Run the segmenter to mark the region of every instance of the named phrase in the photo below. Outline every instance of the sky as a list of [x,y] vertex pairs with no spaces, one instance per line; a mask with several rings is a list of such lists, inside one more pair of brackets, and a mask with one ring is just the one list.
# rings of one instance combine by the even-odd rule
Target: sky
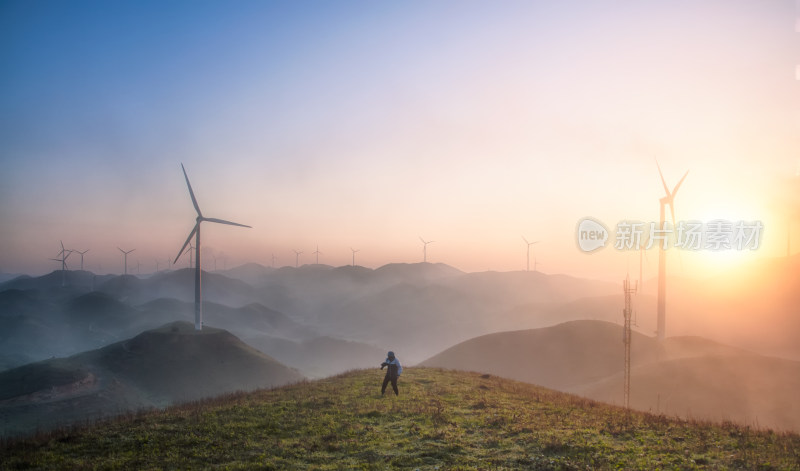
[[[204,267],[223,269],[249,262],[280,266],[319,262],[335,266],[353,263],[369,267],[423,261],[423,239],[428,240],[427,259],[468,271],[527,269],[525,238],[533,242],[530,264],[542,272],[615,280],[639,267],[639,252],[605,248],[585,254],[577,244],[576,227],[583,218],[592,217],[613,232],[619,221],[659,222],[659,200],[664,194],[656,160],[671,188],[689,171],[675,198],[675,220],[761,221],[763,229],[758,250],[698,251],[667,251],[672,274],[703,277],[755,259],[787,255],[787,237],[800,250],[800,141],[800,22],[796,2],[783,0],[492,2],[130,1],[5,1],[0,4],[0,273],[44,274],[56,269],[61,240],[68,249],[87,250],[84,268],[99,273],[122,273],[124,260],[118,249],[135,249],[127,262],[147,274],[174,258],[193,226],[195,216],[180,166],[183,162],[204,215],[251,225],[251,229],[203,223]],[[650,249],[643,258],[645,277],[657,274],[657,252]],[[69,268],[80,268],[78,255],[68,258]]]

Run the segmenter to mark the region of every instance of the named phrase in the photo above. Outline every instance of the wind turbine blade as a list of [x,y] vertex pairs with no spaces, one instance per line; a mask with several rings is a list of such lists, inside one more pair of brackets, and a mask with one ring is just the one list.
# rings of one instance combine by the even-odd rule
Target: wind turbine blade
[[673,199],[674,197],[674,196],[685,179],[689,172],[687,169],[687,171],[685,174],[678,183],[673,190],[672,193]]
[[198,222],[190,233],[184,244],[180,250],[173,263],[177,263],[178,259],[182,256],[186,248],[190,243],[191,240],[198,228],[199,224],[199,222]]
[[522,237],[526,244],[530,245],[530,244],[527,239],[523,236]]
[[250,226],[246,225],[232,222],[215,218],[202,218],[202,221],[205,221],[217,223],[230,225],[249,228],[253,228]]
[[418,236],[419,238],[423,243],[424,244],[428,243],[420,236]]
[[665,190],[667,196],[670,196],[670,192],[663,176],[663,174],[661,170],[657,160],[656,161],[656,162],[660,177]]
[[198,215],[202,218],[202,214],[193,192],[193,190],[189,181],[188,176],[182,163],[181,164],[181,165],[192,201]]

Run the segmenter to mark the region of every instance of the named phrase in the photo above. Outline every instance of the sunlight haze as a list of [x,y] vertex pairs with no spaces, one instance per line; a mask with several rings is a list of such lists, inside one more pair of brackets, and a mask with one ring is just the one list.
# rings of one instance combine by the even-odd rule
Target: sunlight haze
[[[638,253],[605,249],[587,256],[576,247],[575,226],[582,217],[594,217],[611,229],[621,220],[658,221],[659,199],[663,194],[656,158],[670,187],[690,171],[675,200],[676,220],[726,219],[764,222],[762,245],[756,252],[682,254],[683,276],[709,276],[722,266],[786,254],[787,224],[793,222],[792,252],[800,243],[796,189],[786,191],[798,169],[798,85],[794,72],[798,60],[794,2],[737,0],[697,2],[413,2],[409,3],[355,2],[4,2],[0,9],[2,73],[0,80],[0,272],[42,274],[55,270],[60,243],[86,253],[87,269],[97,273],[121,273],[123,259],[116,247],[137,249],[131,256],[143,274],[156,271],[156,261],[175,257],[195,218],[180,168],[183,162],[204,214],[254,226],[248,230],[219,226],[204,229],[204,248],[228,268],[252,261],[268,266],[294,265],[298,249],[300,265],[312,263],[318,245],[321,264],[350,265],[354,247],[357,264],[374,268],[393,262],[422,262],[422,239],[436,241],[428,246],[428,259],[469,271],[526,270],[525,239],[540,241],[532,249],[540,271],[612,280],[638,270]],[[650,251],[643,269],[647,278],[657,275],[657,251]]]

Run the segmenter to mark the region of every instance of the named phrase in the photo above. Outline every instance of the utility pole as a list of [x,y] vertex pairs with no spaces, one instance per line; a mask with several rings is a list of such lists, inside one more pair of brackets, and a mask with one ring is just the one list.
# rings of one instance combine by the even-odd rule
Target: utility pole
[[624,321],[623,341],[624,345],[624,398],[624,405],[627,410],[630,406],[630,374],[631,364],[630,359],[631,337],[631,319],[632,315],[631,302],[631,295],[637,291],[637,286],[631,288],[630,283],[629,276],[627,276],[623,283],[623,287],[625,306],[623,311]]

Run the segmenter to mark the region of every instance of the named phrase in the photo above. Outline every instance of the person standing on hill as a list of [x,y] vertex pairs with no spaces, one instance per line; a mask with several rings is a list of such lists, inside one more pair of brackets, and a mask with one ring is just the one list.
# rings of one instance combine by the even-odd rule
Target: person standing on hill
[[386,359],[381,365],[381,371],[384,367],[388,367],[383,382],[381,390],[381,394],[384,395],[388,383],[391,382],[392,387],[396,395],[399,395],[397,383],[398,378],[403,370],[399,361],[395,356],[394,352],[389,351]]

